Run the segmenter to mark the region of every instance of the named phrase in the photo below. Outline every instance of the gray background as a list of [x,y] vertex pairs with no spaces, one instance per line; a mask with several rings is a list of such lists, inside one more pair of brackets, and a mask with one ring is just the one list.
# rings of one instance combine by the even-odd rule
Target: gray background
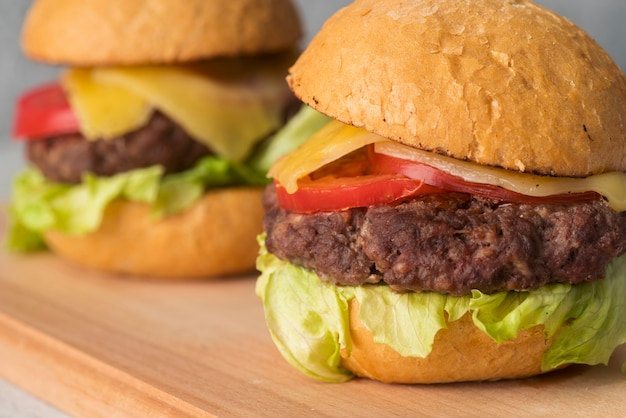
[[[5,200],[10,190],[10,179],[15,172],[24,166],[21,153],[21,145],[12,141],[10,135],[13,113],[13,103],[19,92],[40,82],[54,79],[59,69],[44,66],[28,61],[22,57],[19,48],[19,30],[24,14],[31,1],[23,0],[0,0],[0,201]],[[626,0],[538,0],[538,2],[566,16],[582,27],[610,53],[622,69],[626,69]],[[17,417],[33,418],[37,417],[58,418],[64,415],[0,379],[0,418]],[[300,7],[307,30],[306,43],[319,28],[325,19],[337,9],[349,3],[349,0],[295,0]]]

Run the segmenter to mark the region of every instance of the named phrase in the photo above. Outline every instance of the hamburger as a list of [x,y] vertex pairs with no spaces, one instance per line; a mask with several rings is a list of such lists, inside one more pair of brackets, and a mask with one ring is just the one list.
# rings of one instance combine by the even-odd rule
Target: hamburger
[[278,160],[268,172],[274,181],[265,191],[264,232],[259,238],[257,295],[261,298],[269,331],[282,356],[303,373],[323,381],[340,382],[359,376],[391,383],[436,383],[524,378],[576,364],[606,364],[616,347],[626,342],[626,94],[626,78],[606,52],[582,30],[564,18],[527,0],[357,0],[331,17],[289,70],[288,83],[299,100],[333,119],[299,147]]
[[22,50],[34,60],[65,68],[57,81],[27,91],[19,98],[13,136],[24,140],[29,167],[15,178],[10,213],[12,222],[8,246],[23,252],[47,247],[60,256],[81,265],[110,272],[168,278],[205,277],[253,271],[258,248],[255,237],[262,228],[262,195],[268,158],[278,151],[270,142],[300,106],[283,79],[295,59],[302,28],[295,6],[288,0],[177,1],[131,2],[120,0],[36,0],[30,8],[22,29]]

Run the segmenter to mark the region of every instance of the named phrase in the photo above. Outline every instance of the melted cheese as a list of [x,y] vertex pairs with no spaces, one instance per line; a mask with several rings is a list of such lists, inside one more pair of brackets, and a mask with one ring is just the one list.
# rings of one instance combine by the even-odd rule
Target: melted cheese
[[239,161],[247,157],[254,145],[279,127],[282,122],[282,110],[286,89],[283,73],[268,71],[243,71],[235,77],[231,77],[199,70],[198,66],[137,66],[70,70],[63,79],[70,101],[77,114],[83,134],[90,139],[110,138],[137,129],[145,124],[152,109],[158,109],[175,121],[191,136],[225,158]]
[[152,111],[151,107],[146,100],[118,86],[99,83],[93,80],[92,71],[85,69],[77,69],[64,73],[61,81],[69,93],[68,98],[81,126],[81,131],[86,138],[100,138],[107,139],[122,135],[143,125],[148,121]]
[[386,139],[358,128],[335,121],[330,121],[293,152],[289,153],[278,160],[269,171],[268,176],[277,179],[289,193],[293,193],[298,189],[297,180],[315,171],[325,165],[357,149],[378,141],[386,141]]
[[613,172],[581,178],[552,177],[535,175],[470,163],[409,147],[386,139],[378,135],[333,121],[313,136],[302,146],[278,161],[270,171],[269,175],[275,178],[291,193],[297,191],[297,180],[309,174],[327,164],[363,146],[374,143],[376,152],[427,164],[440,169],[470,182],[495,185],[525,195],[542,197],[551,195],[593,191],[603,196],[611,207],[618,212],[626,211],[626,173]]

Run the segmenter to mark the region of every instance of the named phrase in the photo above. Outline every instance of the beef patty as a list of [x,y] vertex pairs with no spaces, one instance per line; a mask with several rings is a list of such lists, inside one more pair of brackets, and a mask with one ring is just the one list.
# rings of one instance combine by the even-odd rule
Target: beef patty
[[266,243],[268,250],[280,258],[318,273],[321,278],[337,285],[358,285],[383,281],[397,291],[431,291],[459,296],[469,294],[473,288],[486,293],[514,290],[533,290],[549,283],[579,283],[602,278],[607,262],[626,251],[626,213],[616,213],[601,200],[567,205],[527,204],[503,204],[497,201],[458,193],[449,193],[425,196],[397,204],[332,212],[300,214],[287,211],[277,205],[274,187],[269,185],[264,196]]
[[155,112],[148,123],[136,131],[115,138],[104,140],[86,140],[80,133],[63,135],[41,140],[27,142],[26,154],[29,161],[39,168],[47,179],[54,182],[80,183],[83,172],[90,172],[97,175],[106,176],[159,164],[164,167],[165,173],[182,171],[192,167],[203,156],[210,154],[209,149],[193,139],[178,125],[160,112]]
[[[154,165],[162,165],[165,174],[183,171],[192,167],[204,156],[212,154],[211,150],[191,137],[175,122],[159,111],[155,111],[147,124],[137,130],[121,136],[105,140],[88,140],[79,133],[62,135],[34,141],[28,141],[26,147],[26,158],[38,168],[49,181],[77,184],[81,182],[83,173],[88,172],[101,176],[108,176]],[[301,104],[292,93],[283,97],[282,112],[282,125],[286,124],[300,109]],[[261,143],[271,137],[271,134],[259,141]]]

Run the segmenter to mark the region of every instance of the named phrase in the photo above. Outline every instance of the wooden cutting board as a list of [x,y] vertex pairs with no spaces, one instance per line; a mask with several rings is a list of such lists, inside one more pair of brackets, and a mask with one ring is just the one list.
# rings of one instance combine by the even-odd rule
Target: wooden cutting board
[[[218,416],[386,416],[626,416],[626,376],[619,371],[626,358],[626,346],[619,347],[608,366],[585,367],[577,366],[540,377],[516,381],[420,386],[389,385],[358,379],[342,384],[331,384],[315,381],[301,374],[286,363],[275,348],[265,327],[261,304],[254,292],[255,276],[241,277],[201,283],[164,283],[126,279],[81,269],[63,262],[49,254],[18,256],[0,250],[0,376],[72,415],[92,417],[153,416],[189,417]],[[6,219],[0,216],[0,236],[5,235]]]

